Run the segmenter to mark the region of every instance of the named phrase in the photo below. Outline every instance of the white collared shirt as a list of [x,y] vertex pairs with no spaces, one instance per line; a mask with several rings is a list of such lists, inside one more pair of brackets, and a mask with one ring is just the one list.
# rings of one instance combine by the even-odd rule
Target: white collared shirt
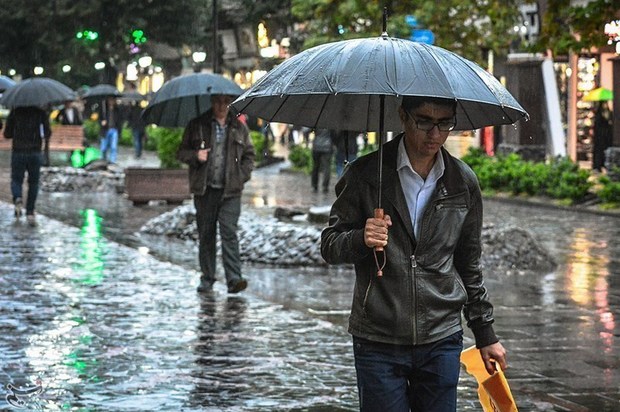
[[413,170],[406,151],[404,143],[404,139],[402,139],[398,147],[397,164],[397,170],[400,178],[401,186],[405,196],[413,226],[413,231],[415,239],[419,240],[421,221],[427,204],[436,187],[438,180],[443,176],[445,169],[443,158],[440,151],[436,156],[434,164],[425,181],[417,172]]

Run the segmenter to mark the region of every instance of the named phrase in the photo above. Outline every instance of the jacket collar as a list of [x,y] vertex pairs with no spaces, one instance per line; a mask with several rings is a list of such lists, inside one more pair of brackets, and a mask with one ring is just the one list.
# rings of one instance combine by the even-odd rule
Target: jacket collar
[[[397,169],[398,150],[398,146],[404,135],[402,133],[391,141],[384,144],[383,157],[383,166],[382,205],[391,204],[407,227],[413,228],[413,227]],[[429,205],[434,201],[465,191],[467,188],[455,159],[449,153],[443,146],[439,152],[443,159],[445,168],[443,176],[438,180],[436,190],[429,201]],[[413,234],[411,229],[410,234],[413,241]],[[378,176],[372,180],[376,182]]]

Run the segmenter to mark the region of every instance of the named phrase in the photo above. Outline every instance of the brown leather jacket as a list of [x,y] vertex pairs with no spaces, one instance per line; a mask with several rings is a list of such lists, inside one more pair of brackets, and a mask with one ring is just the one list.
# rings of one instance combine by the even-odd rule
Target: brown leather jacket
[[384,145],[382,205],[386,214],[390,215],[393,223],[389,230],[389,240],[385,250],[386,264],[381,278],[377,277],[377,269],[373,252],[364,244],[364,227],[367,218],[372,216],[377,203],[377,151],[352,162],[336,186],[337,198],[331,210],[328,227],[322,232],[321,247],[322,256],[330,264],[355,264],[356,279],[348,331],[355,336],[378,342],[414,345],[434,342],[461,330],[461,310],[475,335],[477,347],[483,347],[498,341],[493,330],[493,308],[488,299],[479,262],[481,251],[482,201],[477,178],[469,167],[442,148],[445,170],[428,204],[423,216],[420,239],[414,239],[411,219],[396,167],[398,145],[403,135]]
[[[254,165],[255,151],[249,135],[248,128],[230,113],[227,119],[226,169],[225,174],[224,197],[240,196],[245,182],[249,181]],[[197,195],[204,195],[207,189],[208,169],[209,159],[203,163],[198,161],[197,154],[203,138],[207,147],[213,147],[212,142],[213,136],[212,113],[210,110],[189,123],[185,129],[180,147],[177,152],[177,159],[189,165],[189,175],[190,191]]]

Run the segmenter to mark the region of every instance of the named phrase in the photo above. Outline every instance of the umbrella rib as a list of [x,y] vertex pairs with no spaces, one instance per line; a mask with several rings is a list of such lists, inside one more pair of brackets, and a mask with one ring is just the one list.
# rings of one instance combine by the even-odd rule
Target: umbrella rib
[[318,115],[314,123],[313,128],[316,129],[316,127],[323,112],[328,100],[331,95],[326,93],[325,98]]

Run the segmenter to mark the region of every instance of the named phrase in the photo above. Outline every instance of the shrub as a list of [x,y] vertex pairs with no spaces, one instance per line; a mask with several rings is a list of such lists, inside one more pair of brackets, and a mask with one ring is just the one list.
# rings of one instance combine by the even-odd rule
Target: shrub
[[92,143],[94,142],[98,142],[99,138],[100,126],[97,121],[87,119],[83,123],[84,134],[87,141]]
[[587,194],[592,186],[592,184],[589,180],[590,172],[584,169],[580,169],[578,165],[567,158],[557,158],[552,160],[549,165],[549,169],[546,187],[544,192],[551,197],[561,199],[567,199],[575,202],[583,199]]
[[250,135],[255,151],[255,163],[261,163],[265,158],[270,157],[273,153],[273,148],[272,150],[273,143],[271,140],[267,140],[261,132],[257,131],[251,130]]
[[525,161],[518,155],[513,153],[506,156],[489,157],[480,149],[470,149],[468,153],[461,159],[470,165],[478,177],[482,190],[487,191],[492,190],[509,192],[513,194],[544,195],[559,199],[565,199],[574,202],[580,201],[586,197],[592,186],[589,180],[590,175],[589,171],[581,169],[568,158],[560,158],[554,159],[547,163]]
[[295,145],[290,149],[288,158],[292,165],[294,170],[298,170],[310,173],[312,169],[312,156],[311,149],[304,147],[300,145]]
[[597,191],[597,195],[602,202],[615,205],[616,207],[620,205],[620,182],[616,182],[612,181],[609,177],[605,176],[600,176],[599,181],[602,187]]
[[160,160],[162,168],[179,168],[183,165],[176,158],[176,153],[181,142],[183,133],[183,128],[173,128],[157,127],[150,130],[149,138],[154,140],[156,144],[156,149],[158,157]]

